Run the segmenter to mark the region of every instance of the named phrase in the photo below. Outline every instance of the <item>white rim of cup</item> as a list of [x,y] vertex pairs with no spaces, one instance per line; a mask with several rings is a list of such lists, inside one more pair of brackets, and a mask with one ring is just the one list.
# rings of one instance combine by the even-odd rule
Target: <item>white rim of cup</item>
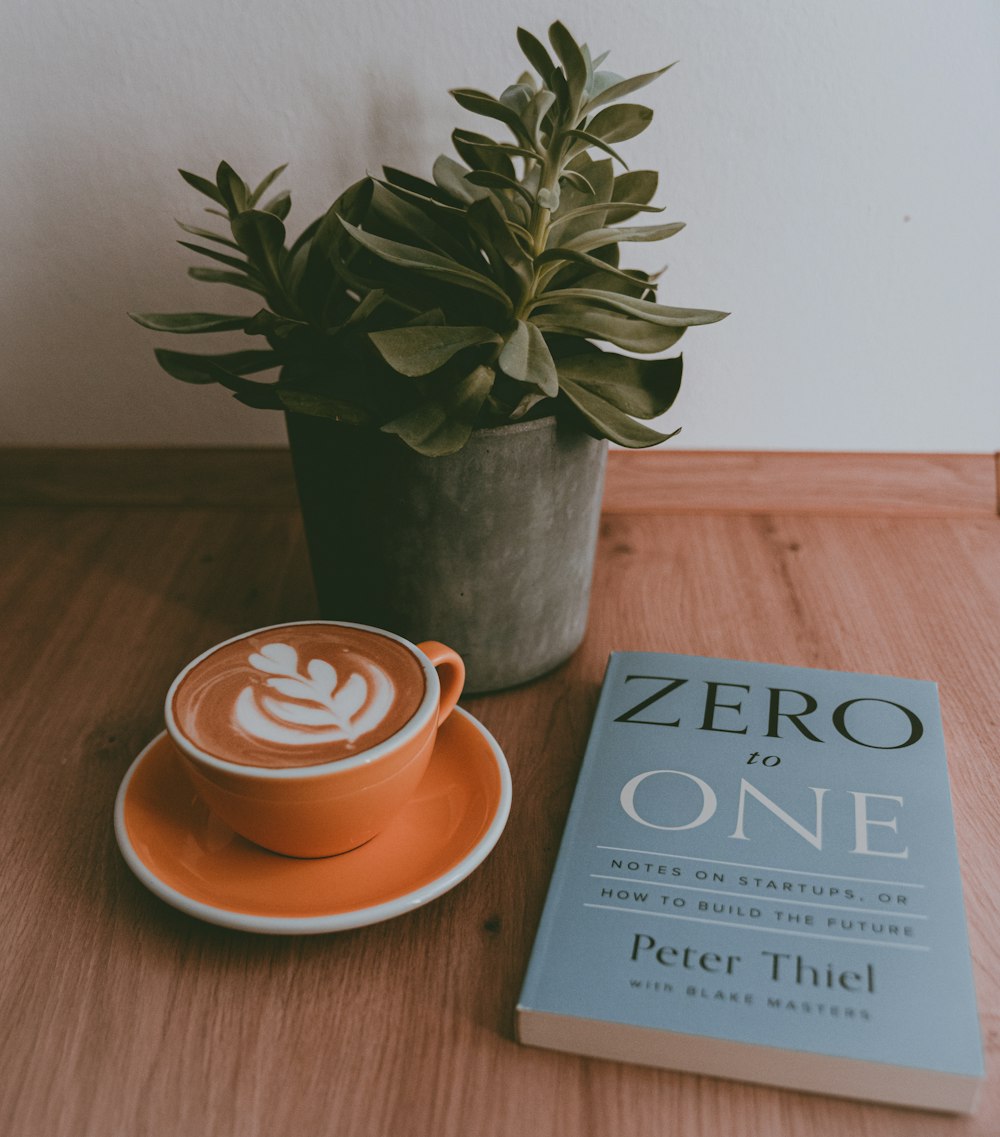
[[[400,635],[369,625],[344,621],[314,619],[278,623],[244,632],[214,645],[189,662],[170,684],[165,701],[165,724],[169,735],[176,746],[191,759],[221,770],[263,780],[295,780],[321,776],[336,770],[357,769],[373,763],[423,729],[440,699],[440,682],[436,668],[417,646]],[[424,697],[411,718],[391,736],[360,754],[311,765],[274,768],[228,761],[201,749],[182,733],[174,717],[172,704],[177,689],[193,668],[224,647],[259,634],[297,626],[325,626],[350,628],[365,631],[394,640],[409,649],[423,670],[425,681]]]

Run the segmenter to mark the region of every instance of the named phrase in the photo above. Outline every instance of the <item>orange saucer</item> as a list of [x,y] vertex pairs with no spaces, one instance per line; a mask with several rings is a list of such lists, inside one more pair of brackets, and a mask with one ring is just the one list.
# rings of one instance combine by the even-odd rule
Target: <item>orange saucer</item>
[[391,826],[362,847],[334,857],[303,860],[272,853],[240,837],[210,813],[188,784],[166,732],[159,735],[138,755],[123,780],[115,806],[115,831],[123,857],[140,881],[162,900],[193,916],[218,925],[270,934],[312,934],[355,928],[392,918],[436,899],[474,871],[494,847],[506,823],[511,803],[510,775],[504,755],[488,731],[471,714],[457,707],[441,728],[430,764],[416,794]]

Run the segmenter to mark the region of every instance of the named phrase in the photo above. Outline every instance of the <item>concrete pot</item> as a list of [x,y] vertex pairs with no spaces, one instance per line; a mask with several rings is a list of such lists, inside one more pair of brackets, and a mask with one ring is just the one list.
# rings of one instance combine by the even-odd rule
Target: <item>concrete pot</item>
[[381,626],[415,642],[434,638],[455,648],[467,661],[467,692],[484,692],[509,687],[540,676],[566,660],[581,642],[585,631],[608,445],[552,417],[477,432],[457,454],[434,458],[421,457],[391,435],[353,429],[318,417],[288,414],[287,425],[321,617]]

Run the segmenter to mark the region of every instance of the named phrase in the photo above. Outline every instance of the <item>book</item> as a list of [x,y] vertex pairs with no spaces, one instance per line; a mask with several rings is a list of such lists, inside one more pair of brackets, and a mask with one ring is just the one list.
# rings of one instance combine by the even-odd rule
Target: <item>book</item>
[[529,1045],[797,1089],[952,1112],[972,1111],[984,1071],[936,683],[927,681],[660,653],[613,653],[609,664],[516,1014],[518,1041]]

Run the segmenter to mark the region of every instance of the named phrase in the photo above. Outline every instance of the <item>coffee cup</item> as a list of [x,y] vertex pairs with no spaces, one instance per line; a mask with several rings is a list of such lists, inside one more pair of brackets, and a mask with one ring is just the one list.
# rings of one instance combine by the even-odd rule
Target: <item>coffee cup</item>
[[352,623],[316,620],[276,625],[248,632],[217,645],[190,662],[172,682],[165,701],[166,727],[194,788],[213,813],[238,834],[274,852],[297,857],[320,857],[342,853],[364,844],[387,826],[414,794],[428,764],[439,728],[461,695],[465,671],[461,656],[440,642],[414,644],[388,631]]

